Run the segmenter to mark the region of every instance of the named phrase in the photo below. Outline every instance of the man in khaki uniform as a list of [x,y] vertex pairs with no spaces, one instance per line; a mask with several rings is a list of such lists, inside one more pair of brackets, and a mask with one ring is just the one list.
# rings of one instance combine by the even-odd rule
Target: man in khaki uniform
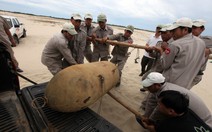
[[206,58],[204,66],[198,73],[196,77],[194,79],[192,83],[192,86],[198,84],[202,79],[203,73],[204,75],[203,71],[207,68],[206,67],[208,60],[209,56],[212,52],[211,53],[212,49],[212,37],[210,36],[200,36],[201,34],[205,29],[205,24],[206,22],[204,20],[200,19],[196,20],[193,21],[192,29],[192,33],[193,35],[198,37],[202,39],[205,43],[206,47],[205,52],[205,58]]
[[84,21],[85,19],[85,22],[81,24],[81,29],[85,31],[87,33],[86,46],[84,51],[84,55],[88,62],[91,62],[92,56],[91,43],[92,39],[91,35],[92,37],[92,32],[95,27],[93,26],[92,22],[93,18],[91,14],[85,14]]
[[6,49],[10,54],[12,60],[14,64],[17,71],[18,72],[23,72],[23,70],[21,70],[18,66],[18,62],[15,57],[14,55],[14,51],[12,50],[11,46],[15,47],[16,45],[12,36],[9,30],[11,28],[7,21],[1,16],[0,17],[0,43],[6,47]]
[[169,29],[172,25],[173,24],[166,24],[165,26],[164,24],[160,30],[161,37],[162,41],[158,41],[156,45],[154,46],[150,46],[148,50],[149,51],[151,51],[151,53],[149,53],[150,56],[154,58],[154,59],[151,69],[146,74],[142,76],[142,80],[144,80],[149,73],[153,71],[158,72],[160,72],[160,74],[163,70],[161,66],[161,64],[160,57],[162,53],[166,51],[166,49],[170,43],[174,41],[172,37],[173,36],[173,32]]
[[[96,38],[103,38],[113,34],[113,29],[107,25],[106,24],[107,20],[106,15],[102,14],[99,14],[97,18],[97,22],[99,23],[99,27],[98,25],[93,31],[93,37]],[[109,49],[109,44],[104,43],[96,41],[93,42],[94,46],[92,57],[92,62],[99,61],[100,58],[100,61],[108,61]]]
[[[154,46],[152,47],[153,51],[153,56],[155,59],[153,63],[153,65],[150,71],[153,72],[151,71],[160,72],[160,74],[163,70],[161,66],[161,64],[160,57],[163,52],[167,52],[166,49],[170,43],[172,43],[174,41],[172,37],[173,37],[173,33],[172,30],[168,29],[173,25],[171,24],[167,24],[163,26],[161,30],[160,29],[162,41],[158,41],[158,42],[154,48]],[[143,77],[142,78],[143,80]]]
[[201,99],[191,91],[183,87],[181,87],[172,83],[166,82],[165,79],[166,79],[161,73],[155,72],[151,72],[147,77],[146,79],[142,81],[142,84],[151,94],[147,101],[147,105],[145,110],[144,119],[147,118],[148,118],[153,121],[161,120],[167,117],[162,114],[158,111],[157,105],[158,97],[159,96],[161,92],[170,90],[177,91],[188,96],[190,100],[189,107],[189,108],[197,114],[211,129],[212,127],[212,116],[210,111]]
[[173,31],[171,30],[172,24],[168,24],[164,25],[164,27],[160,30],[161,34],[161,37],[163,41],[168,43],[169,44],[174,41],[172,37],[173,37]]
[[212,54],[212,36],[200,36],[200,38],[204,41],[206,45],[206,49],[205,53],[206,57]]
[[61,69],[62,71],[62,59],[66,59],[67,62],[71,65],[77,64],[77,63],[73,57],[71,51],[70,53],[70,49],[68,47],[68,42],[72,40],[77,33],[74,27],[71,23],[65,23],[63,26],[61,33],[55,34],[47,43],[42,53],[41,62],[46,66],[47,66],[49,71],[54,75],[60,71]]
[[[68,46],[69,45],[70,52],[71,52],[73,57],[77,63],[78,64],[83,64],[84,62],[84,52],[86,44],[86,39],[87,35],[85,31],[80,28],[81,23],[82,19],[82,18],[79,13],[78,15],[76,12],[76,14],[72,14],[70,21],[71,21],[71,22],[74,26],[77,33],[74,37],[74,39],[70,41],[69,42]],[[66,60],[65,58],[63,61],[63,68],[70,66],[70,65]]]
[[192,23],[191,19],[187,18],[180,18],[172,25],[173,33],[173,37],[174,41],[170,44],[169,45],[166,52],[163,52],[161,59],[163,71],[162,73],[165,77],[167,82],[170,82],[186,88],[191,90],[192,86],[192,84],[191,86],[193,80],[197,75],[199,71],[203,65],[205,61],[205,45],[203,41],[199,38],[194,36],[191,33],[192,29]]
[[[122,72],[122,68],[123,69],[126,62],[129,56],[128,57],[129,53],[128,55],[128,48],[130,47],[115,45],[112,51],[113,58],[109,61],[115,64],[118,64],[118,68],[120,72],[120,80],[121,78]],[[120,42],[125,42],[131,44],[133,43],[133,41],[131,37],[132,33],[133,35],[134,27],[132,25],[128,25],[124,31],[124,35],[123,33],[119,33],[115,35],[110,35],[105,39],[112,40],[116,40]],[[120,81],[117,85],[118,86],[120,85],[121,79]],[[106,43],[106,40],[105,41]]]

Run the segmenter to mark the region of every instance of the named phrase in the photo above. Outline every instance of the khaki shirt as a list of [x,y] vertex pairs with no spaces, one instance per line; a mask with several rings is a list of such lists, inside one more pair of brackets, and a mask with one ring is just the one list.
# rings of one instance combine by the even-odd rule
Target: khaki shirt
[[163,73],[162,73],[165,77],[167,82],[170,82],[186,88],[191,90],[191,85],[193,80],[203,65],[205,61],[205,45],[203,41],[199,38],[192,35],[193,34],[189,34],[185,36],[172,42],[167,49],[163,54],[161,60],[161,64],[163,69]]
[[[98,42],[97,41],[95,45],[94,43],[94,47],[93,52],[95,55],[96,53],[101,55],[100,56],[101,58],[103,57],[107,57],[105,56],[109,55],[109,44],[102,44]],[[112,35],[113,33],[113,29],[110,27],[106,25],[105,29],[101,29],[99,26],[97,27],[93,30],[93,34],[96,35],[97,38],[103,38],[109,36],[107,35]]]
[[[210,36],[200,36],[201,39],[205,42],[206,48],[208,48],[211,52],[212,48],[212,37]],[[204,73],[202,72],[205,71],[207,64],[207,63],[209,56],[206,56],[206,58],[205,62],[204,67],[203,66],[200,72],[200,73]]]
[[77,64],[77,63],[73,57],[71,53],[69,48],[68,47],[68,41],[64,36],[62,33],[57,33],[59,34],[55,34],[47,43],[42,53],[42,55],[41,60],[43,64],[47,66],[47,67],[55,64],[56,63],[62,70],[62,60],[63,58],[67,60],[70,64]]
[[6,20],[7,19],[4,19],[1,15],[0,17],[0,42],[4,43],[6,47],[10,46],[11,48],[11,43],[8,37],[8,36],[5,31],[5,28],[8,29],[12,28],[11,27]]
[[206,48],[212,48],[212,36],[200,36],[201,39],[205,42]]
[[[194,79],[192,83],[192,87],[193,86],[199,83],[202,79],[203,73],[204,75],[203,71],[205,71],[207,64],[209,56],[206,56],[204,65],[202,66],[198,74]],[[212,37],[210,36],[200,36],[201,39],[205,42],[206,48],[209,48],[212,52]]]
[[156,117],[160,117],[158,116],[161,115],[158,110],[157,106],[158,96],[159,96],[161,92],[169,90],[179,91],[179,92],[188,96],[189,98],[189,108],[199,116],[206,124],[212,128],[212,116],[210,111],[205,104],[201,99],[200,97],[199,97],[191,91],[177,85],[170,83],[169,84],[168,82],[163,85],[162,86],[160,90],[155,93],[151,93],[149,98],[148,98],[145,111],[145,115],[149,117],[150,119],[157,120]]
[[206,46],[206,48],[209,48],[212,54],[212,36],[200,36],[201,39],[205,42]]
[[[90,28],[89,26],[88,28],[85,23],[82,23],[80,27],[80,29],[85,31],[87,34],[87,36],[91,37],[93,32],[93,30],[95,27],[91,24]],[[86,45],[90,45],[91,43],[91,41],[86,41]]]
[[74,40],[74,46],[76,53],[75,51],[74,55],[78,64],[83,64],[84,62],[84,52],[86,44],[86,39],[87,35],[85,31],[80,29],[79,31],[78,29],[77,33],[79,34],[75,35]]
[[[112,55],[115,56],[117,56],[117,59],[120,60],[121,60],[127,57],[127,54],[129,47],[116,45],[115,46],[112,51]],[[128,38],[124,37],[123,33],[119,33],[115,35],[112,35],[108,36],[109,40],[116,40],[120,42],[125,42],[131,44],[133,43],[133,41],[131,37]]]

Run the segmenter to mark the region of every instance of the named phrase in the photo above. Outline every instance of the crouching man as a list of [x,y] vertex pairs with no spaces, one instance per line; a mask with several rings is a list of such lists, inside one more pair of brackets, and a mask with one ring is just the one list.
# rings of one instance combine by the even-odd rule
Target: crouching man
[[158,106],[157,103],[159,100],[158,96],[164,91],[171,90],[177,91],[183,94],[185,94],[189,97],[190,101],[188,108],[192,110],[193,112],[197,114],[198,117],[202,120],[211,128],[212,128],[212,116],[210,111],[201,99],[195,94],[187,89],[171,83],[167,82],[165,82],[165,78],[161,73],[155,72],[151,72],[146,78],[146,79],[142,81],[143,87],[147,89],[150,93],[147,99],[146,109],[145,110],[145,114],[143,115],[144,119],[147,119],[153,121],[151,122],[156,122],[160,120],[167,119],[167,116],[163,114],[158,110]]
[[168,117],[167,119],[161,120],[155,123],[149,123],[151,122],[147,119],[143,119],[142,125],[146,128],[152,132],[190,132],[197,131],[195,132],[201,131],[208,132],[212,131],[212,129],[190,109],[188,108],[189,106],[189,97],[186,95],[180,93],[179,91],[168,90],[160,93],[158,97],[158,109],[160,112]]
[[62,71],[62,59],[66,59],[69,63],[71,65],[77,64],[77,63],[73,57],[71,52],[68,46],[68,42],[72,40],[77,33],[74,27],[71,23],[65,23],[60,33],[55,34],[47,43],[42,53],[41,61],[46,67],[47,65],[48,70],[54,75],[60,71],[61,69]]

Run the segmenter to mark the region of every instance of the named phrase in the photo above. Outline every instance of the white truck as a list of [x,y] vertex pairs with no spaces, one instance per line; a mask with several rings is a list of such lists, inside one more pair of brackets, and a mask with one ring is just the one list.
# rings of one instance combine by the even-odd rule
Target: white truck
[[16,17],[10,16],[0,15],[5,18],[10,26],[11,26],[10,30],[11,34],[12,35],[14,39],[16,44],[19,44],[19,39],[22,37],[26,37],[26,30],[23,23],[20,23],[18,19]]

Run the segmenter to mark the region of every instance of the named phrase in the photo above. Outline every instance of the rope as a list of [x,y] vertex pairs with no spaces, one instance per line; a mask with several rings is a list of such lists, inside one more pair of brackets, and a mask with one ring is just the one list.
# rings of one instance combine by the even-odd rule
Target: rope
[[129,52],[131,55],[132,51],[134,51],[135,49],[135,48],[134,46],[133,49]]
[[[105,89],[104,84],[104,77],[101,75],[97,76],[99,77],[100,84],[102,89],[102,95]],[[104,97],[101,97],[100,100],[100,104],[98,108],[97,112],[100,116],[100,114],[102,107],[102,98]]]
[[[38,97],[34,99],[33,99],[31,103],[32,108],[33,108],[37,110],[43,108],[47,103],[48,102],[46,97]],[[39,108],[36,104],[34,104],[37,102],[37,104],[40,99],[43,103]],[[35,102],[35,101],[36,101],[36,102]]]
[[[137,49],[136,58],[135,59],[135,63],[138,63],[137,59],[140,59],[139,54],[139,49]],[[128,57],[135,49],[135,47],[138,45],[135,45],[131,51],[127,53]]]
[[139,49],[137,49],[136,58],[135,59],[135,63],[138,63],[137,59],[140,59],[139,54]]

